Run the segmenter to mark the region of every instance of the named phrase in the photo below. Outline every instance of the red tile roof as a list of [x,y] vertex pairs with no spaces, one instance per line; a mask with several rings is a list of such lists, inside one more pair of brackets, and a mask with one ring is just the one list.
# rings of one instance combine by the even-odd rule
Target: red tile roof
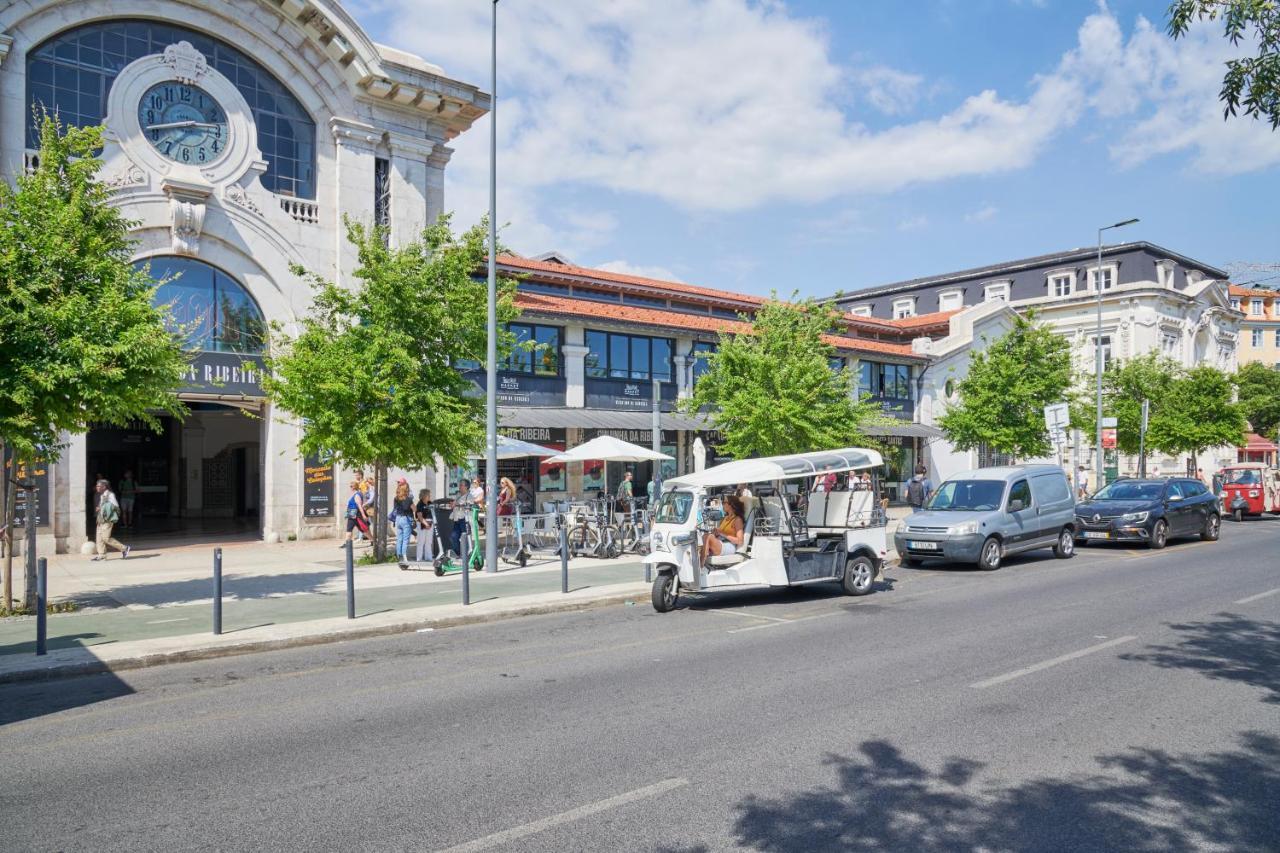
[[[516,303],[521,310],[536,313],[635,323],[660,328],[672,328],[693,331],[742,333],[750,330],[750,325],[741,321],[630,305],[603,303],[535,293],[517,292]],[[922,359],[908,345],[843,336],[825,335],[823,340],[840,350],[891,355],[900,357]]]
[[1265,438],[1255,433],[1247,433],[1244,449],[1250,450],[1273,451],[1278,449],[1276,444]]
[[619,273],[604,270],[530,259],[503,253],[498,259],[499,263],[509,268],[525,270],[529,272],[596,280],[600,282],[632,286],[644,289],[666,291],[671,294],[700,297],[711,300],[761,305],[768,301],[762,297],[662,280]]
[[950,318],[960,312],[956,311],[940,311],[901,319],[891,320],[855,315],[850,313],[845,315],[845,320],[853,324],[871,326],[885,329],[902,331],[948,325]]
[[1249,288],[1232,284],[1229,288],[1230,295],[1234,297],[1252,297],[1273,298],[1280,296],[1280,292],[1273,290]]

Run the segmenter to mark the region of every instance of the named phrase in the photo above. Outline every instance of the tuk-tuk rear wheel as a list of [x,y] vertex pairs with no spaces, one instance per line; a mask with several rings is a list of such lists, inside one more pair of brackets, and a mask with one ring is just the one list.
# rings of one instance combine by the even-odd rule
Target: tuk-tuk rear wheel
[[661,613],[669,612],[675,608],[678,597],[678,586],[674,574],[670,572],[664,572],[655,577],[652,589],[652,603],[655,610]]
[[845,593],[854,596],[862,596],[870,593],[873,589],[875,574],[875,567],[871,559],[863,554],[851,558],[847,561],[842,581],[842,586]]

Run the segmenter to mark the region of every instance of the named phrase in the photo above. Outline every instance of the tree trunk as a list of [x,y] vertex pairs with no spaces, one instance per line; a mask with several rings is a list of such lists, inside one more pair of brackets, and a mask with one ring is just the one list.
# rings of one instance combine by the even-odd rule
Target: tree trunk
[[12,535],[11,531],[14,503],[11,499],[14,493],[8,470],[2,463],[7,457],[7,445],[0,441],[0,469],[3,469],[0,478],[0,525],[3,525],[4,531],[0,541],[3,545],[4,556],[3,579],[3,600],[0,604],[0,608],[7,609],[12,606]]
[[387,470],[385,464],[376,462],[374,475],[377,486],[374,524],[372,531],[374,535],[374,560],[379,563],[386,559],[388,530],[387,517]]
[[36,480],[29,480],[23,485],[26,489],[26,542],[24,550],[24,559],[25,567],[23,608],[29,611],[34,611],[37,605],[36,596],[36,502],[38,494]]

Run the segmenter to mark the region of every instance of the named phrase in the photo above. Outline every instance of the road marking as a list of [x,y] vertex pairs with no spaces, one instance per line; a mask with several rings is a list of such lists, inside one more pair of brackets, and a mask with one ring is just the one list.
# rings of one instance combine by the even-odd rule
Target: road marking
[[689,784],[686,778],[671,778],[663,781],[538,820],[462,844],[446,848],[438,853],[467,853],[489,849],[521,839],[567,823],[641,800],[657,796]]
[[732,634],[777,627],[781,624],[795,624],[836,615],[844,612],[843,610],[839,610],[793,619],[785,619],[765,624],[760,624],[742,628],[730,630],[726,632]]
[[1234,604],[1246,604],[1280,593],[1280,588],[1276,588],[1264,592],[1240,599],[1234,602]]
[[1030,674],[1112,647],[1135,640],[1137,636],[1125,636],[1110,640],[1017,670],[977,682],[970,685],[973,689],[983,689],[1001,684],[1014,679]]
[[146,624],[164,624],[185,621],[189,621],[189,617],[179,618],[156,620],[147,622]]
[[690,608],[697,612],[701,612],[718,615],[733,616],[776,622],[786,622],[792,621],[784,618],[751,613],[739,610],[700,609],[694,608]]

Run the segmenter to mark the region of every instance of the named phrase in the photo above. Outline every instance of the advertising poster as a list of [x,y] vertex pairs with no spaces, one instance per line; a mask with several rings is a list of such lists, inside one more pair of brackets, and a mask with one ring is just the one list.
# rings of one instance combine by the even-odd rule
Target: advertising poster
[[[566,462],[540,462],[539,467],[539,479],[538,492],[563,492],[567,490]],[[545,445],[562,451],[563,447],[556,447],[552,444]]]
[[311,454],[304,457],[304,516],[309,517],[333,517],[335,508],[335,471],[331,460],[327,455]]
[[602,460],[589,460],[581,463],[583,467],[582,480],[582,490],[583,494],[593,491],[605,491],[607,478],[606,473],[606,463]]

